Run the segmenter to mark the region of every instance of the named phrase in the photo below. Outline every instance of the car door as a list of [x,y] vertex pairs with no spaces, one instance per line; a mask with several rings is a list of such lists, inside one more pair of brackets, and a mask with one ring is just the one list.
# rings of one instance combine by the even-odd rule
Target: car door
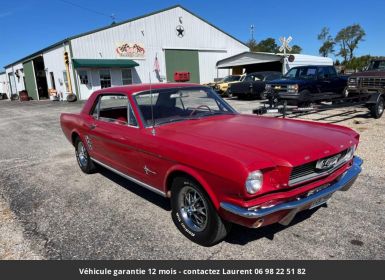
[[88,130],[89,140],[86,139],[87,144],[92,147],[90,154],[95,161],[135,178],[139,178],[141,174],[140,170],[141,166],[139,159],[137,147],[139,139],[140,130],[134,114],[133,114],[131,105],[127,96],[120,94],[102,94],[98,99],[88,123]]
[[327,94],[331,92],[332,92],[332,85],[331,81],[329,77],[329,73],[327,67],[319,67],[318,70],[318,84],[317,82],[318,91],[323,94]]
[[338,77],[337,71],[336,70],[333,66],[329,66],[328,69],[328,77],[331,82],[330,85],[330,90],[333,94],[336,93],[342,93],[345,88],[346,84],[346,82]]

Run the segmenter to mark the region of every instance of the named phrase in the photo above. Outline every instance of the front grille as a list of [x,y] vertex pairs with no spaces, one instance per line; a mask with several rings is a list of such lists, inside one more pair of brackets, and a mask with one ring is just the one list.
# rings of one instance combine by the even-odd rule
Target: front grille
[[272,84],[271,87],[271,89],[275,91],[276,92],[287,92],[287,85],[279,85],[275,84],[277,85]]
[[378,88],[385,88],[385,78],[373,77],[363,77],[359,79],[359,82],[361,87]]
[[293,168],[289,179],[289,185],[294,185],[320,177],[325,176],[331,173],[336,170],[340,167],[346,162],[341,160],[344,158],[348,151],[348,149],[347,149],[342,152],[338,154],[332,155],[328,157],[322,158],[323,159],[327,159],[333,157],[340,154],[339,161],[331,170],[318,170],[316,167],[318,160],[303,165],[297,166]]

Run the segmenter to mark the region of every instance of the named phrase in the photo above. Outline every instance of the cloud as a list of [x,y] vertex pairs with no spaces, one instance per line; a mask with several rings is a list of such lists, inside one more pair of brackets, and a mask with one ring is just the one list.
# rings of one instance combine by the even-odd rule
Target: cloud
[[0,18],[3,18],[9,16],[13,14],[10,10],[9,12],[0,13]]

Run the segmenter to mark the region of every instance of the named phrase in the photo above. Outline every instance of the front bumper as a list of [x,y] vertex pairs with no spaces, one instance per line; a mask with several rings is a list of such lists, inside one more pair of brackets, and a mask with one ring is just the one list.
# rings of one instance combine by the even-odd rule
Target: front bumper
[[297,213],[310,207],[312,203],[321,199],[329,197],[336,191],[346,191],[352,186],[361,171],[362,159],[356,156],[353,160],[353,163],[349,170],[342,174],[338,181],[323,189],[315,193],[303,198],[292,201],[282,203],[269,208],[257,209],[244,208],[236,205],[224,202],[220,202],[220,207],[224,210],[242,218],[251,219],[260,219],[273,214],[284,211],[288,213],[282,217],[279,221],[280,224],[287,225],[290,223]]

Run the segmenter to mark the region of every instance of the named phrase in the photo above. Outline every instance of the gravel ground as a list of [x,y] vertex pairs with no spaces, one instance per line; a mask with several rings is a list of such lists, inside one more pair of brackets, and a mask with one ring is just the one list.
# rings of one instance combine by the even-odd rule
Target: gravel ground
[[[221,259],[385,259],[385,192],[384,187],[385,171],[385,116],[378,120],[370,119],[366,110],[349,108],[307,115],[300,118],[349,126],[361,133],[361,143],[357,152],[365,161],[364,170],[354,186],[347,192],[336,193],[327,206],[314,210],[300,213],[289,227],[275,225],[259,229],[247,229],[236,225],[226,240],[211,248],[202,248],[183,237],[172,223],[168,201],[146,190],[103,169],[98,174],[84,175],[77,166],[72,147],[63,136],[59,124],[60,112],[79,112],[82,103],[30,102],[26,103],[2,101],[0,107],[0,259]],[[242,101],[228,99],[229,103],[243,113],[250,113],[253,108],[259,106],[259,101]]]

